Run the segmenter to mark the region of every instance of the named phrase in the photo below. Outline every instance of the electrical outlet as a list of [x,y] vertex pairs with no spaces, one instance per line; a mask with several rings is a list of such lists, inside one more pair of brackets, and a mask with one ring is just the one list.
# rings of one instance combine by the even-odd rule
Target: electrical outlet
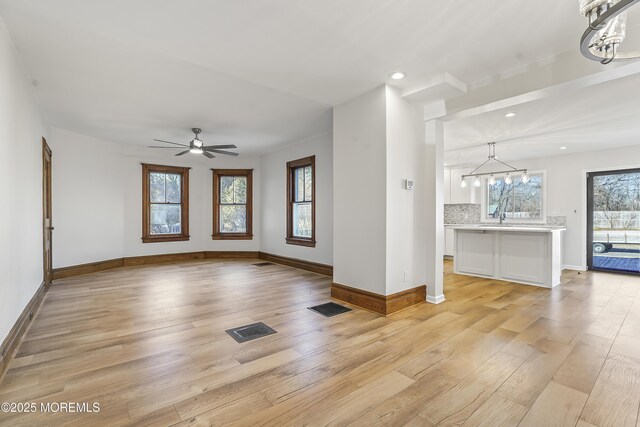
[[409,278],[409,275],[407,271],[405,271],[404,274],[404,282],[408,282]]

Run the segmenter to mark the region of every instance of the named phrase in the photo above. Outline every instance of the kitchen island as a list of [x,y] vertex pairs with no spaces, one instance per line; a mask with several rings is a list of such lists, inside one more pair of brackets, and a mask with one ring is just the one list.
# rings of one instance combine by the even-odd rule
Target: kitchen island
[[454,231],[454,272],[460,274],[491,278],[530,285],[551,288],[559,284],[562,268],[562,235],[566,227],[511,225],[476,224],[451,226]]

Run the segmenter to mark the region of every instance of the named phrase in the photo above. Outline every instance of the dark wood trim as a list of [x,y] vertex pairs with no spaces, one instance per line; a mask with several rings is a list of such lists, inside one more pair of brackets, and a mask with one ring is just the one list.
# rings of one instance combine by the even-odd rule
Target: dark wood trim
[[[165,242],[186,241],[190,240],[189,231],[189,167],[180,167],[150,164],[142,163],[142,243],[148,243]],[[149,186],[150,188],[149,175],[153,172],[181,174],[181,234],[159,235],[151,235],[150,222],[150,210],[151,208]]]
[[9,362],[13,357],[21,340],[33,318],[36,314],[43,300],[48,287],[44,281],[43,281],[34,295],[22,312],[11,329],[0,347],[0,380],[7,369]]
[[426,301],[426,286],[424,285],[386,296],[339,284],[333,283],[331,287],[331,297],[357,306],[384,315],[388,315],[409,307]]
[[125,257],[123,260],[123,266],[135,266],[153,264],[185,261],[201,259],[205,258],[204,252],[200,251],[195,252],[191,252],[167,254],[151,255],[131,257]]
[[206,260],[207,259],[259,259],[259,251],[206,251],[204,252]]
[[[213,183],[213,217],[212,240],[252,240],[253,236],[252,231],[253,207],[252,201],[253,199],[253,184],[252,186],[253,169],[212,169]],[[219,213],[220,201],[220,178],[224,176],[243,176],[247,178],[246,212],[246,233],[220,233],[220,217]]]
[[587,270],[594,271],[598,271],[616,274],[639,276],[640,272],[636,272],[603,268],[593,266],[593,234],[594,228],[593,224],[594,206],[594,187],[593,178],[599,176],[616,175],[634,173],[640,173],[640,168],[634,168],[632,169],[623,169],[603,171],[591,172],[586,172],[587,180],[587,198],[586,202],[587,218],[587,237],[586,241],[587,245],[586,249],[587,261]]
[[143,256],[119,258],[59,268],[53,270],[53,280],[61,279],[113,269],[122,267],[185,261],[203,259],[259,259],[259,251],[197,251],[195,252],[179,253]]
[[[52,239],[53,235],[52,212],[52,150],[48,145],[46,139],[42,136],[42,213],[43,247],[43,279],[45,286],[49,286],[53,280],[52,253]],[[49,225],[47,226],[46,222],[47,214],[49,219]],[[47,251],[47,237],[49,243],[49,247]]]
[[[288,162],[287,165],[287,201],[286,212],[287,216],[286,221],[286,235],[285,240],[287,244],[311,247],[315,247],[316,243],[316,208],[316,200],[315,155]],[[311,166],[312,176],[312,195],[311,199],[312,217],[312,234],[311,238],[307,238],[297,237],[293,235],[293,209],[295,197],[295,181],[293,175],[296,168],[304,167]]]
[[299,259],[286,257],[278,255],[263,252],[259,252],[259,258],[268,261],[284,265],[309,271],[331,277],[333,276],[333,266]]
[[53,279],[55,280],[103,271],[125,266],[122,258],[108,260],[95,262],[53,269]]

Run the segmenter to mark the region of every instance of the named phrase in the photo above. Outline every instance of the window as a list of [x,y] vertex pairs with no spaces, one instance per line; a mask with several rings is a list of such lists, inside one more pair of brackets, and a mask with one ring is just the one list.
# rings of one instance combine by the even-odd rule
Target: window
[[496,184],[490,185],[487,178],[484,179],[483,204],[483,219],[487,221],[499,221],[502,214],[504,219],[518,222],[546,222],[545,203],[544,172],[530,173],[528,182],[522,182],[521,176],[514,176],[511,184],[505,183],[505,176],[495,176]]
[[286,242],[290,244],[315,247],[315,156],[305,158],[293,161],[287,163],[287,233]]
[[252,239],[252,170],[227,170],[213,169],[213,239]]
[[189,184],[189,168],[143,164],[143,230],[142,241],[145,243],[189,240],[189,200],[188,196]]

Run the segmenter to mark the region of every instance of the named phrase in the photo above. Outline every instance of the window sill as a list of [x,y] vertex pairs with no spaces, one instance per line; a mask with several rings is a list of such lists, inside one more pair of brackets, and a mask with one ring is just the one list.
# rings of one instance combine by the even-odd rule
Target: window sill
[[286,243],[289,244],[301,246],[311,247],[315,247],[316,245],[316,241],[311,239],[295,238],[286,238]]
[[253,235],[240,234],[234,234],[228,233],[230,234],[216,234],[212,235],[212,240],[251,240],[253,239]]
[[174,235],[167,236],[148,236],[142,237],[142,243],[152,243],[169,242],[182,241],[186,241],[190,240],[190,236]]

